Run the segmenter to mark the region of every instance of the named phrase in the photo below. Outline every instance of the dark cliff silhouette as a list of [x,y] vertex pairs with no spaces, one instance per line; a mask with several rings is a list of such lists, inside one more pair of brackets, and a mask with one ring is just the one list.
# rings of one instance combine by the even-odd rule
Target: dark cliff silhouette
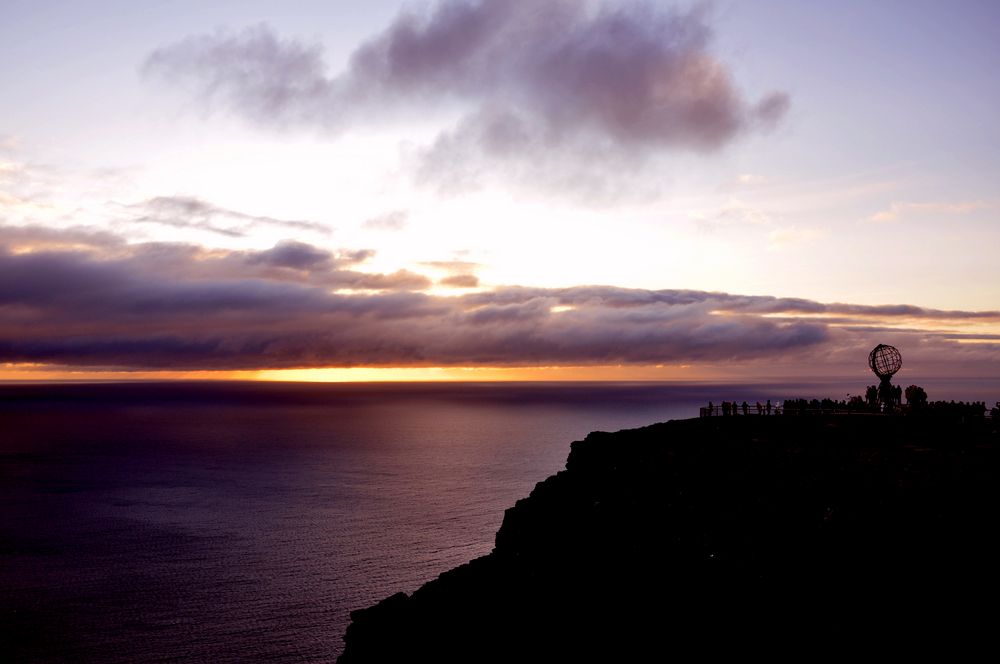
[[996,419],[816,417],[705,418],[672,422],[612,434],[595,433],[573,444],[566,469],[538,484],[529,497],[507,511],[492,553],[442,575],[410,595],[397,594],[370,608],[353,612],[341,664],[387,661],[624,661],[675,656],[756,653],[814,655],[834,650],[879,647],[879,651],[942,646],[953,652],[990,641],[997,618],[998,558],[995,509],[998,504]]

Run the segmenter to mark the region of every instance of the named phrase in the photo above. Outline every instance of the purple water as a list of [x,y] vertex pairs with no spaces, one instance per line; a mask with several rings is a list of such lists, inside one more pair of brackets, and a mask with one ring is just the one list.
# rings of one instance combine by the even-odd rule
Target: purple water
[[[0,638],[7,662],[88,662],[241,661],[332,662],[340,652],[349,612],[399,591],[410,592],[447,569],[489,552],[506,508],[529,493],[534,484],[563,467],[571,442],[594,430],[617,430],[693,415],[710,399],[779,400],[788,396],[841,396],[842,385],[779,387],[640,384],[416,384],[333,385],[206,383],[0,386]],[[991,384],[953,397],[984,399],[998,386]]]

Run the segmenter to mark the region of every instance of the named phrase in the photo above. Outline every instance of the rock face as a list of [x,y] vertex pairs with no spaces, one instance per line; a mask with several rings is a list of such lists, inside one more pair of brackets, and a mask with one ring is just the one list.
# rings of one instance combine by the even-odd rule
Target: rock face
[[507,510],[492,553],[446,573],[410,595],[397,594],[368,609],[353,611],[340,664],[389,661],[626,661],[696,653],[701,656],[750,652],[820,654],[833,648],[881,646],[969,645],[992,637],[998,615],[998,437],[994,422],[890,417],[785,417],[720,418],[678,421],[615,433],[594,433],[573,445],[565,470],[539,483],[529,496]]

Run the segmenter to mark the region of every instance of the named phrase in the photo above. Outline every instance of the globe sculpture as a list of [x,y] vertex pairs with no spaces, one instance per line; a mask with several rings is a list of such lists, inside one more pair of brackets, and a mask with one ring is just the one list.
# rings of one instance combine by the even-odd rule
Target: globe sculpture
[[896,392],[890,381],[891,377],[900,370],[902,363],[901,355],[895,347],[883,344],[879,344],[870,352],[868,360],[870,368],[880,379],[880,384],[878,388],[878,399],[880,407],[884,411],[892,410],[899,402]]

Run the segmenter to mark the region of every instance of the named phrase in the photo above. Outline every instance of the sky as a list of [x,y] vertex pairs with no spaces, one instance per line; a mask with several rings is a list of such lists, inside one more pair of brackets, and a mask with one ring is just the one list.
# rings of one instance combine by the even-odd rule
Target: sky
[[1000,76],[1000,5],[989,0],[805,3],[788,0],[699,3],[544,0],[162,2],[1,0],[0,22],[0,379],[200,377],[311,380],[456,379],[771,380],[794,376],[868,376],[867,351],[879,342],[898,346],[910,375],[1000,377]]

